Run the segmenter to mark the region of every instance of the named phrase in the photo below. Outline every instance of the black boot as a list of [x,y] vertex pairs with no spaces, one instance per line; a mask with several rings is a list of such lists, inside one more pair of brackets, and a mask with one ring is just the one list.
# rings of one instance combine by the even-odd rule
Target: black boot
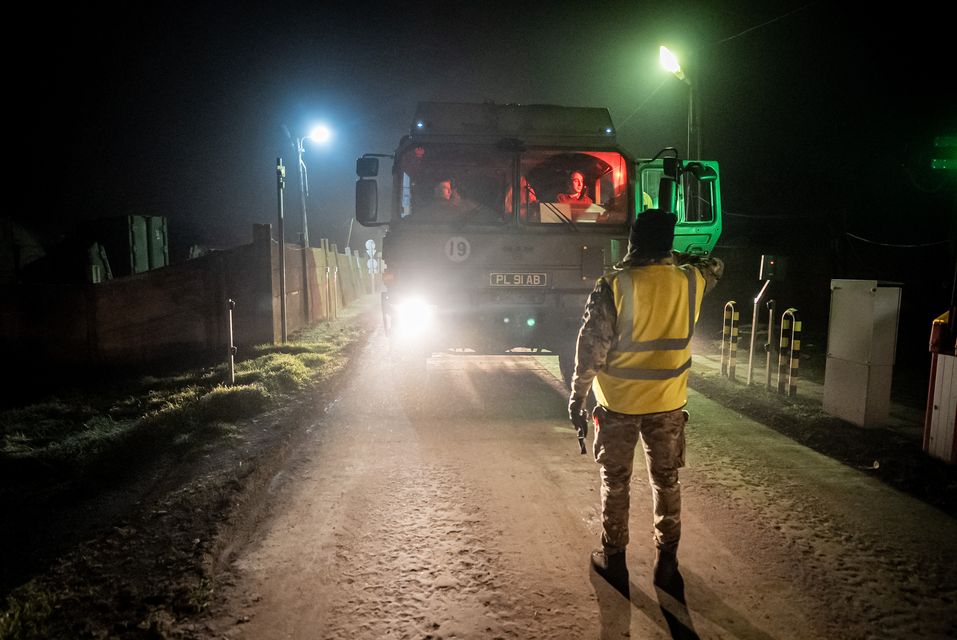
[[683,579],[678,569],[677,550],[677,545],[667,545],[657,548],[654,569],[654,585],[678,600],[684,603],[684,586]]
[[592,566],[597,573],[608,580],[615,578],[627,573],[627,570],[624,551],[617,552],[609,554],[602,550],[594,550],[591,555],[591,560]]
[[591,553],[591,564],[594,571],[608,582],[610,586],[626,598],[630,598],[629,578],[624,551],[609,554],[602,550],[596,550]]

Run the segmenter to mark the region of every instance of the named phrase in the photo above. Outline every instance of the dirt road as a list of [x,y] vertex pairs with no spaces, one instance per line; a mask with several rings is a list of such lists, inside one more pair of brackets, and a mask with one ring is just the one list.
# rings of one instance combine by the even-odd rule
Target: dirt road
[[207,628],[213,637],[261,639],[286,638],[669,638],[677,627],[668,625],[661,606],[675,614],[687,637],[716,638],[939,638],[957,635],[957,524],[953,519],[868,477],[868,470],[847,468],[692,392],[687,468],[682,471],[684,531],[679,559],[686,584],[687,610],[659,598],[651,584],[651,505],[643,463],[635,464],[629,551],[630,601],[589,570],[588,558],[599,537],[598,474],[592,455],[582,456],[565,416],[565,395],[557,378],[557,363],[550,357],[497,358],[433,357],[419,397],[404,396],[393,384],[383,361],[384,338],[377,335],[356,362],[343,394],[314,425],[295,462],[272,480],[269,516],[230,568],[235,580]]

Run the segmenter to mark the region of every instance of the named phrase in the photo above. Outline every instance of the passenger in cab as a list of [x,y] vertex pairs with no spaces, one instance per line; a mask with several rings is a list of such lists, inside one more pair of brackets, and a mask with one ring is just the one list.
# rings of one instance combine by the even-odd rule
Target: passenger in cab
[[584,175],[582,172],[576,170],[571,173],[569,177],[566,189],[566,193],[559,193],[556,198],[557,202],[562,203],[585,205],[593,204],[592,200],[587,194]]

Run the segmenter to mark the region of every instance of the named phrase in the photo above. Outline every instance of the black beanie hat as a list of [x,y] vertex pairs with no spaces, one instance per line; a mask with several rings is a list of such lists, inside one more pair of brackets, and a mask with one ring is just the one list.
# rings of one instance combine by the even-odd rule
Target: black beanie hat
[[671,251],[674,240],[674,230],[677,218],[674,214],[664,212],[658,209],[649,209],[639,214],[631,228],[629,239],[628,255],[636,257],[658,257],[666,255]]

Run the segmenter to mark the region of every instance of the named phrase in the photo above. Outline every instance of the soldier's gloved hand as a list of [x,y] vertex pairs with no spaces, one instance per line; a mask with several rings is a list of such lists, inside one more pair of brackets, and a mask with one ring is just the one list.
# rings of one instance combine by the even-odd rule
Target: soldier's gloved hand
[[588,413],[584,406],[585,404],[585,398],[572,395],[569,400],[568,410],[570,419],[577,432],[577,435],[584,454],[584,440],[587,436],[588,432]]

